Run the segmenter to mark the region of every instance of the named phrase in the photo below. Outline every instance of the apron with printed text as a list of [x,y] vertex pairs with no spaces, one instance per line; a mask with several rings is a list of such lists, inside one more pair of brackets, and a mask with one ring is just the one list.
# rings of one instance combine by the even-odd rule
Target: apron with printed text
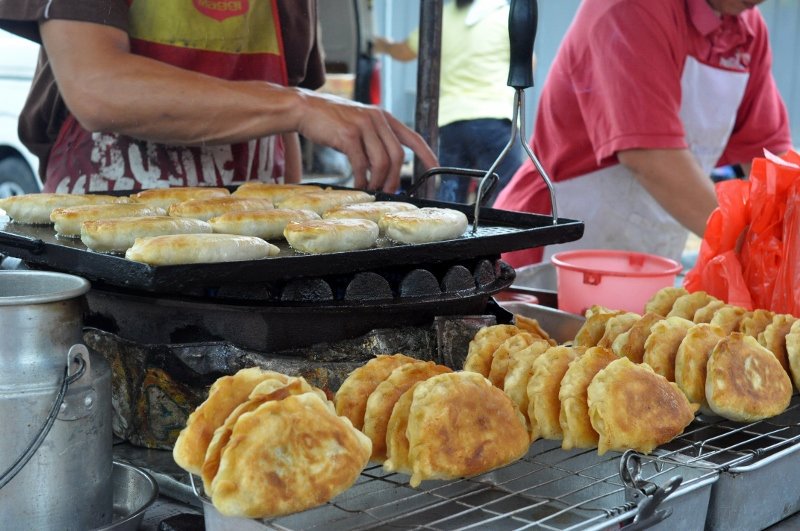
[[[545,247],[543,260],[548,261],[554,253],[570,249],[610,249],[635,250],[664,256],[680,261],[689,232],[660,206],[625,166],[618,164],[576,178],[554,183],[559,215],[567,218],[587,220],[583,237],[578,241]],[[682,97],[680,114],[689,148],[697,159],[705,174],[709,175],[722,155],[733,129],[737,112],[750,74],[719,69],[702,64],[692,57],[687,57],[681,81]]]
[[[249,180],[278,181],[283,177],[284,155],[280,134],[237,144],[189,147],[168,145],[146,141],[110,132],[90,132],[82,128],[71,114],[62,126],[48,160],[44,191],[72,193],[127,191],[161,187],[206,185],[211,186],[235,185]],[[286,86],[287,75],[276,0],[129,0],[129,32],[132,52],[178,67],[229,80],[265,81]]]

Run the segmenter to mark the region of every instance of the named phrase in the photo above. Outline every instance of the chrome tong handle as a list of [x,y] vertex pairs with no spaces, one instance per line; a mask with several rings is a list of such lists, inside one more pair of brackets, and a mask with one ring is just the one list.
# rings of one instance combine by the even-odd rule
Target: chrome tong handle
[[[532,64],[534,43],[538,25],[538,0],[511,0],[509,15],[510,64],[507,84],[515,89],[511,136],[510,140],[478,186],[479,198],[486,178],[491,174],[508,153],[519,135],[521,145],[541,176],[548,188],[550,195],[553,225],[557,224],[558,218],[556,199],[552,181],[540,162],[529,146],[525,138],[525,120],[524,89],[533,87],[533,68]],[[473,224],[473,233],[477,232],[479,216],[479,209],[476,202]]]
[[619,476],[625,486],[627,500],[636,504],[638,508],[632,523],[623,527],[621,531],[636,531],[649,528],[671,516],[673,508],[659,508],[663,501],[679,487],[682,482],[682,476],[674,476],[662,487],[644,479],[641,474],[641,455],[632,450],[627,450],[620,459]]

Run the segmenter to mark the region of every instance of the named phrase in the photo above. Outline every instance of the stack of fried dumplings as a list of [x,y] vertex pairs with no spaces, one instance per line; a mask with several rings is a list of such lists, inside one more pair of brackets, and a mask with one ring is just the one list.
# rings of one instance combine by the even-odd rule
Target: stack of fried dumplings
[[428,361],[420,361],[401,354],[377,356],[351,373],[338,390],[334,399],[337,413],[350,419],[353,425],[362,429],[372,442],[372,460],[383,464],[386,471],[410,474],[410,486],[418,486],[424,479],[451,479],[477,475],[517,460],[528,451],[529,442],[523,419],[509,398],[482,376],[464,371],[455,372],[447,367]]
[[234,375],[221,377],[211,386],[208,397],[190,416],[173,449],[174,462],[190,473],[202,476],[205,492],[222,515],[250,518],[269,518],[297,512],[323,504],[352,485],[367,463],[371,452],[371,441],[354,427],[347,418],[338,416],[322,390],[312,386],[304,379],[254,367],[241,370]]

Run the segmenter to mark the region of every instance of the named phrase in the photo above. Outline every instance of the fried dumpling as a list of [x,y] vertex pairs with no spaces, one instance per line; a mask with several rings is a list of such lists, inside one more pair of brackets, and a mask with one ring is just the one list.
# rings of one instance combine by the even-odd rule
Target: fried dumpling
[[716,344],[726,336],[722,328],[708,323],[699,323],[690,328],[677,350],[675,361],[675,382],[684,393],[690,402],[700,404],[700,412],[707,413],[711,412],[705,397],[705,388],[708,360]]
[[398,353],[393,355],[379,355],[369,361],[365,364],[351,372],[341,385],[334,397],[334,402],[337,414],[348,418],[356,429],[362,430],[368,398],[381,382],[388,378],[394,369],[404,364],[416,362],[417,359]]
[[697,310],[694,315],[693,321],[696,323],[710,323],[717,311],[723,307],[727,306],[725,302],[720,300],[713,300]]
[[786,348],[787,356],[790,366],[792,378],[796,387],[800,388],[800,320],[793,323],[789,333],[786,337]]
[[586,348],[580,347],[555,346],[549,349],[537,358],[534,362],[532,375],[527,385],[528,403],[528,415],[531,433],[531,441],[540,438],[553,439],[557,440],[562,438],[562,432],[559,419],[561,406],[559,396],[561,381],[571,362],[579,357]]
[[627,332],[642,316],[632,312],[627,312],[614,316],[608,320],[605,326],[604,334],[598,342],[597,346],[609,348],[613,345],[613,341],[621,334]]
[[173,448],[173,457],[176,463],[184,469],[196,475],[200,475],[208,446],[216,429],[222,426],[229,414],[240,404],[246,401],[251,392],[258,384],[267,379],[278,379],[288,383],[288,377],[280,373],[269,371],[256,367],[242,369],[233,375],[220,377],[210,388],[207,399],[196,408],[189,416],[186,427],[181,431]]
[[520,314],[514,314],[514,324],[523,331],[549,342],[553,347],[557,344],[543,328],[542,328],[537,319],[533,318],[530,318]]
[[407,429],[409,444],[409,459],[412,470],[410,485],[415,488],[423,479],[449,479],[474,476],[510,463],[522,457],[529,449],[529,441],[522,416],[505,393],[493,386],[489,380],[476,373],[461,371],[435,376],[418,384],[414,391]]
[[679,317],[672,316],[657,322],[652,325],[650,334],[645,342],[643,361],[652,367],[656,373],[661,375],[671,382],[675,381],[675,359],[680,345],[689,329],[695,325],[692,321]]
[[620,358],[609,349],[601,347],[590,347],[583,355],[571,362],[561,382],[558,396],[561,404],[559,420],[563,435],[562,448],[566,450],[574,448],[593,448],[597,446],[599,436],[592,426],[589,415],[588,400],[588,387],[595,375],[609,364]]
[[467,356],[465,360],[463,370],[478,373],[488,378],[491,368],[493,354],[502,343],[507,339],[521,331],[519,328],[513,325],[492,325],[479,330],[469,344]]
[[588,405],[592,427],[599,433],[598,454],[602,455],[610,450],[621,451],[632,449],[646,454],[679,435],[693,420],[697,405],[691,404],[677,386],[656,373],[647,364],[636,364],[625,358],[621,358],[608,365],[595,376],[588,388]]
[[787,372],[791,373],[786,348],[786,337],[797,318],[789,314],[776,314],[773,318],[772,322],[758,335],[758,342],[773,353]]
[[232,195],[239,197],[248,197],[265,198],[270,200],[274,204],[282,200],[291,195],[312,192],[318,192],[323,191],[321,187],[314,185],[298,184],[271,183],[256,181],[248,181],[238,186]]
[[393,370],[389,376],[377,386],[368,398],[364,417],[363,432],[372,442],[372,454],[371,459],[375,461],[382,461],[386,459],[386,442],[387,426],[395,404],[402,394],[416,383],[437,375],[453,371],[444,365],[439,365],[431,361],[418,361],[401,365]]
[[549,349],[551,345],[544,341],[538,341],[523,349],[510,354],[508,369],[506,373],[503,390],[509,396],[523,416],[525,420],[527,429],[530,433],[530,422],[528,416],[528,401],[527,386],[533,371],[533,363],[540,355]]
[[495,351],[492,355],[492,360],[488,377],[491,382],[497,387],[502,389],[503,387],[508,367],[510,354],[523,349],[535,342],[544,340],[526,332],[521,332],[506,339]]
[[772,321],[775,314],[770,311],[762,309],[756,309],[755,311],[749,312],[742,317],[739,326],[739,332],[757,339],[760,333],[762,333]]
[[646,313],[626,332],[619,334],[612,344],[611,349],[619,356],[623,356],[628,358],[635,363],[642,363],[645,350],[645,343],[651,332],[652,325],[665,318],[657,313]]
[[710,407],[716,414],[734,421],[747,422],[765,419],[781,413],[788,407],[792,393],[792,384],[788,375],[774,355],[758,343],[754,337],[735,332],[718,342],[708,361],[705,393]]
[[597,345],[605,333],[607,323],[614,317],[627,312],[606,309],[601,307],[595,306],[586,311],[586,320],[576,334],[573,342],[573,346],[589,347]]
[[680,297],[689,294],[687,290],[681,287],[674,287],[671,286],[663,288],[656,292],[646,304],[644,308],[644,313],[654,313],[665,316],[671,311],[676,300]]
[[734,331],[738,331],[741,322],[748,312],[744,308],[731,305],[726,305],[717,310],[709,323],[720,327],[726,335]]
[[353,427],[348,419],[332,414],[321,398],[313,393],[303,393],[287,397],[279,401],[267,401],[251,412],[242,414],[235,423],[230,439],[222,454],[218,471],[212,482],[212,502],[222,515],[252,518],[268,518],[304,510],[324,503],[350,487],[356,480],[367,463],[371,452],[371,444],[368,438]]
[[412,471],[409,459],[409,441],[407,435],[407,430],[411,405],[413,401],[413,392],[421,382],[416,382],[400,396],[393,408],[387,425],[386,440],[386,453],[387,457],[383,464],[383,468],[388,472],[397,472],[411,475]]
[[693,321],[695,313],[700,309],[707,305],[711,302],[717,300],[716,298],[703,291],[698,291],[686,294],[681,296],[676,299],[670,311],[665,317],[681,317],[688,320]]

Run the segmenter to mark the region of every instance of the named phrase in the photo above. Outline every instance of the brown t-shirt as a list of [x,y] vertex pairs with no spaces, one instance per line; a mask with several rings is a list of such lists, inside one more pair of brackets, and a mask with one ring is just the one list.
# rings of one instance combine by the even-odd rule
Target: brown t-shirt
[[[38,24],[50,19],[73,20],[108,25],[127,31],[128,23],[128,0],[0,0],[0,28],[40,43]],[[289,85],[313,89],[319,88],[324,83],[324,67],[317,32],[317,0],[277,0]],[[28,98],[21,112],[19,122],[19,136],[25,146],[40,159],[40,176],[44,180],[47,159],[68,112],[53,75],[44,48],[41,53]]]

